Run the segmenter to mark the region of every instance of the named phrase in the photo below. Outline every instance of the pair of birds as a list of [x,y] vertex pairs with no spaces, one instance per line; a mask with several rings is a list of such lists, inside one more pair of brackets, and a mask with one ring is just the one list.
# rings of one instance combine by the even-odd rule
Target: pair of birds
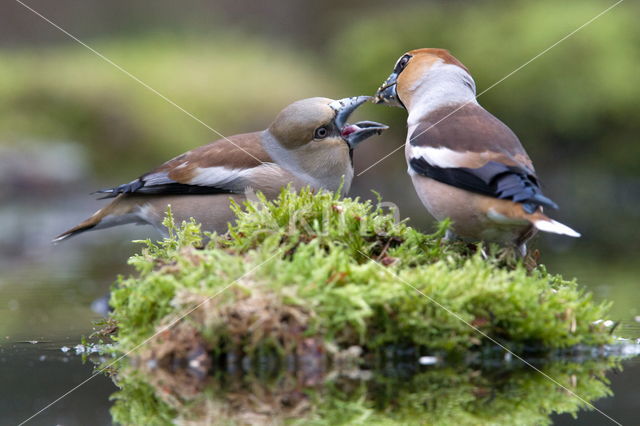
[[543,207],[558,208],[555,203],[543,195],[531,161],[516,135],[504,124],[478,104],[474,80],[466,67],[446,50],[428,48],[409,51],[398,59],[391,74],[373,97],[363,96],[342,99],[312,98],[295,102],[281,111],[267,130],[222,139],[180,155],[130,183],[98,192],[115,199],[88,219],[57,237],[54,241],[60,241],[83,232],[129,223],[151,224],[162,231],[162,220],[169,204],[177,221],[194,218],[208,230],[222,232],[233,218],[228,199],[244,200],[247,188],[261,191],[268,197],[275,197],[283,186],[290,184],[296,189],[307,186],[335,191],[342,185],[343,194],[348,192],[354,175],[352,156],[355,146],[372,135],[381,133],[388,127],[370,120],[348,125],[347,119],[358,107],[369,100],[406,109],[408,131],[405,150],[409,174],[419,197],[429,212],[439,221],[449,217],[453,223],[449,238],[497,243],[518,248],[522,256],[526,251],[526,243],[538,230],[575,237],[581,236],[570,228],[545,216]]

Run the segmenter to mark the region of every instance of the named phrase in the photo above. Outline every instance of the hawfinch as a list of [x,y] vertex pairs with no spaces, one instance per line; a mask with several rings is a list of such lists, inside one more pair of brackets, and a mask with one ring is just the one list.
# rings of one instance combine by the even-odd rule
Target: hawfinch
[[127,223],[150,224],[165,233],[162,222],[169,204],[178,223],[192,217],[201,224],[204,230],[224,232],[228,223],[234,219],[230,207],[230,199],[240,202],[246,199],[245,192],[251,189],[260,191],[269,198],[276,197],[282,187],[291,184],[295,190],[307,185],[315,189],[339,190],[341,183],[344,194],[349,190],[354,173],[352,160],[353,150],[360,142],[387,129],[385,125],[370,121],[347,124],[347,118],[361,105],[371,99],[368,95],[337,100],[317,97],[298,101],[288,106],[280,112],[268,129],[253,133],[241,134],[218,140],[176,157],[129,183],[99,191],[114,200],[85,221],[55,238],[55,243],[85,231],[101,229]]
[[446,50],[427,48],[409,51],[399,58],[391,74],[377,92],[373,102],[406,108],[408,132],[405,148],[408,171],[418,195],[429,212],[438,220],[452,219],[452,230],[447,237],[468,241],[483,241],[518,247],[522,255],[526,252],[525,244],[538,230],[575,237],[581,236],[575,231],[543,214],[544,207],[557,208],[555,203],[543,195],[531,161],[516,135],[503,123],[477,103],[475,83],[467,68]]

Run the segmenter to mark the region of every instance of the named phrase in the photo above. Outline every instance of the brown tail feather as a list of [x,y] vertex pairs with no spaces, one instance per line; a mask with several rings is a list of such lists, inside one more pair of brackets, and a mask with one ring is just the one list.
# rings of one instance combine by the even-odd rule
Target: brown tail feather
[[111,215],[120,216],[132,212],[137,203],[128,201],[130,200],[123,194],[116,198],[109,204],[95,213],[89,218],[72,228],[59,235],[52,240],[52,243],[57,243],[81,233],[92,229],[99,225],[106,216]]
[[80,233],[90,230],[95,227],[97,223],[93,223],[93,217],[84,221],[78,225],[74,227],[55,237],[52,241],[52,243],[57,243],[61,241],[65,240]]

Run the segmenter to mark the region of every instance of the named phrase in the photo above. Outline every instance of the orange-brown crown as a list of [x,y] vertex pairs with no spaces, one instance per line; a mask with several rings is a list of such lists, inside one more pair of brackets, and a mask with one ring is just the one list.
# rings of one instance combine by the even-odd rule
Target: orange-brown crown
[[419,83],[433,66],[441,63],[454,65],[459,67],[469,74],[469,70],[462,63],[445,49],[433,48],[423,48],[409,51],[403,55],[411,55],[411,59],[408,62],[404,70],[398,75],[396,88],[398,95],[401,100],[408,101],[412,97],[412,92]]
[[418,58],[423,57],[428,58],[431,62],[435,62],[437,59],[441,59],[444,63],[458,66],[469,72],[466,66],[451,54],[448,50],[439,48],[423,48],[419,49],[415,49],[405,53],[413,56],[411,57]]

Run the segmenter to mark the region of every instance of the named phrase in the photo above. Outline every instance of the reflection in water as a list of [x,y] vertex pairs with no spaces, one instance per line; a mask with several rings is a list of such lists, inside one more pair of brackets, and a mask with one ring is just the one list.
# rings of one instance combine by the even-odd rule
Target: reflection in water
[[251,360],[240,360],[238,367],[220,359],[205,376],[201,368],[204,364],[193,359],[185,367],[183,360],[162,366],[152,361],[139,362],[139,368],[129,365],[121,368],[114,380],[121,389],[113,395],[115,402],[112,411],[114,421],[126,424],[172,423],[189,424],[277,424],[292,421],[319,424],[350,424],[363,422],[413,424],[549,424],[552,413],[576,413],[587,406],[567,390],[573,392],[590,402],[612,394],[604,373],[620,366],[615,358],[533,361],[542,371],[569,389],[563,390],[541,374],[517,361],[501,360],[478,363],[442,363],[429,367],[397,359],[380,363],[372,370],[339,367],[320,371],[315,366],[311,368],[288,369],[267,357]]

